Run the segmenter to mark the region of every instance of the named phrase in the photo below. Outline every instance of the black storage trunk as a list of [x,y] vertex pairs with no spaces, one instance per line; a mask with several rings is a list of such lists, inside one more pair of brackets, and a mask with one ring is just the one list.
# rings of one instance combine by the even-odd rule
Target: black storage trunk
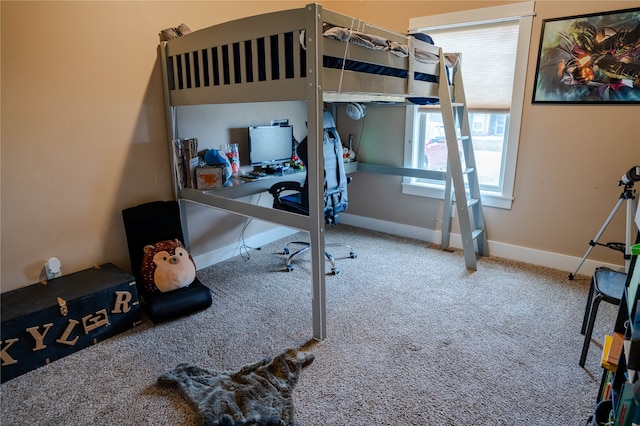
[[6,381],[129,329],[141,323],[141,315],[136,285],[134,277],[110,263],[64,276],[1,294],[1,383]]

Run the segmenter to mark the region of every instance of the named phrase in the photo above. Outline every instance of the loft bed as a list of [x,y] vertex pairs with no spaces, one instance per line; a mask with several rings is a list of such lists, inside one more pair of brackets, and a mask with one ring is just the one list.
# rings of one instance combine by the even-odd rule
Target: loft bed
[[[307,174],[310,191],[310,216],[305,216],[246,203],[236,199],[249,193],[249,185],[214,191],[181,188],[173,172],[176,198],[180,201],[189,201],[308,232],[311,240],[313,338],[323,340],[326,333],[325,310],[325,286],[323,194],[322,162],[323,112],[326,103],[352,102],[435,103],[451,103],[453,85],[448,84],[447,72],[455,64],[456,58],[444,54],[440,48],[413,37],[392,32],[348,16],[325,9],[320,4],[310,4],[305,7],[243,18],[202,29],[162,43],[160,47],[164,82],[169,142],[177,137],[176,108],[180,106],[285,101],[305,101],[307,108],[308,155]],[[375,166],[365,171],[416,177],[433,177],[432,172],[426,170]],[[258,182],[251,182],[251,191],[255,193]]]
[[[312,4],[304,8],[258,15],[212,26],[169,41],[165,50],[167,62],[165,67],[172,105],[189,105],[207,103],[255,102],[279,100],[305,100],[309,97],[307,79],[320,79],[324,87],[319,88],[325,101],[343,101],[351,98],[358,101],[403,101],[408,98],[439,98],[440,51],[436,46],[413,37],[397,34]],[[315,72],[315,66],[322,70],[321,75]]]

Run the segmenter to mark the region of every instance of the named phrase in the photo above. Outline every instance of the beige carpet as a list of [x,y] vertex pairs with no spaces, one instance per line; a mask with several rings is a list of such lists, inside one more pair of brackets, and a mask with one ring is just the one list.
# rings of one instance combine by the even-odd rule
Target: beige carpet
[[[342,225],[327,233],[327,240],[351,242],[360,257],[351,260],[336,249],[341,274],[327,277],[327,339],[321,342],[312,341],[310,264],[305,256],[295,263],[295,272],[283,272],[282,241],[199,271],[199,278],[214,291],[214,305],[206,311],[156,326],[147,321],[137,328],[0,385],[1,425],[113,425],[117,424],[190,425],[197,421],[193,408],[173,389],[156,386],[157,377],[185,361],[213,370],[233,370],[267,356],[275,356],[290,347],[303,347],[315,354],[315,361],[302,371],[294,395],[297,423],[308,425],[584,425],[593,408],[601,375],[599,344],[592,342],[585,370],[577,366],[583,338],[579,333],[589,284],[588,277],[580,276],[570,282],[565,272],[492,258],[480,258],[477,272],[466,271],[461,252],[447,253],[419,242]],[[599,343],[614,324],[616,307],[602,303],[593,336]]]

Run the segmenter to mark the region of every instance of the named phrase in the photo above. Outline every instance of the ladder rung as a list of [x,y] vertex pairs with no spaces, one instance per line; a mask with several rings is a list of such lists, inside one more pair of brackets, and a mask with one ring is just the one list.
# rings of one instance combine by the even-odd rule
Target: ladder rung
[[467,202],[467,206],[470,207],[471,207],[479,203],[480,200],[476,198],[470,198]]
[[467,167],[469,168],[465,168],[465,171],[464,169],[463,174],[469,174],[475,171],[475,168],[471,167]]
[[[442,107],[440,103],[436,104],[420,105],[421,110],[422,109],[441,109]],[[459,108],[466,107],[464,103],[452,101],[451,106],[454,108]]]
[[477,239],[484,231],[484,229],[480,229],[474,229],[472,232],[472,239]]

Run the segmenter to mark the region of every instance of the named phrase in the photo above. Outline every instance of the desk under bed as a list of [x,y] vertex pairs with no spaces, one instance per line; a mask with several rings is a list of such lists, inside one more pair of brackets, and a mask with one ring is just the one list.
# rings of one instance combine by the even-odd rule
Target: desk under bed
[[[310,192],[310,216],[304,216],[251,204],[226,196],[224,191],[205,191],[181,187],[174,177],[175,196],[180,201],[188,201],[308,232],[311,240],[313,337],[319,340],[326,338],[325,287],[322,142],[323,138],[323,110],[325,103],[346,102],[437,102],[450,104],[452,85],[448,84],[446,56],[440,48],[412,37],[391,32],[348,16],[328,10],[317,4],[310,4],[302,8],[253,16],[215,25],[162,43],[160,47],[164,80],[169,142],[177,137],[176,107],[191,105],[269,102],[274,101],[304,101],[307,107],[308,157],[307,169]],[[426,170],[398,168],[372,169],[367,171],[418,177],[431,177]]]

